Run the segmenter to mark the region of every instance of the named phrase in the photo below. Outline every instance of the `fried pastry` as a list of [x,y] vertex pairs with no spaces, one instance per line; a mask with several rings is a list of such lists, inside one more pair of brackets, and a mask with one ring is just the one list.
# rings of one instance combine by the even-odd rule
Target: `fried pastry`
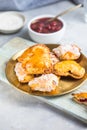
[[53,65],[60,61],[58,57],[56,57],[56,55],[52,52],[50,52],[50,57],[52,64]]
[[19,57],[18,57],[17,61],[22,63],[22,67],[25,69],[28,74],[37,74],[50,73],[52,68],[52,65],[50,57],[50,51],[48,47],[46,45],[42,44],[38,44],[36,45],[35,45],[31,47],[30,47],[26,50],[25,50],[23,54]]
[[55,90],[58,85],[60,77],[58,77],[55,75],[51,73],[52,74],[44,74],[39,77],[37,77],[33,79],[28,83],[30,84],[28,84],[31,89],[31,90],[36,91],[46,92],[50,92],[54,90]]
[[80,52],[80,48],[74,44],[67,44],[63,45],[59,45],[56,49],[55,47],[52,51],[56,54],[54,55],[58,55],[56,56],[61,60],[75,60],[79,58],[81,53]]
[[73,99],[77,102],[82,104],[86,104],[87,106],[87,92],[83,92],[79,93],[75,93],[71,95],[73,95]]
[[22,67],[22,63],[18,62],[17,62],[14,69],[15,72],[19,82],[23,83],[27,83],[32,79],[34,78],[34,75],[30,75],[26,73],[25,69]]
[[69,60],[65,60],[67,61],[62,61],[58,63],[57,62],[54,66],[54,73],[59,76],[70,76],[76,79],[79,79],[83,77],[85,73],[85,69],[81,66],[75,61]]

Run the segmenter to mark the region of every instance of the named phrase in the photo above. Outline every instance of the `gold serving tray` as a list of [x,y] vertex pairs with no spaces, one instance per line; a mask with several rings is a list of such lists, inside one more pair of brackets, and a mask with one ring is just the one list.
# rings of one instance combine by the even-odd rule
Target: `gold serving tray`
[[[17,78],[14,71],[14,67],[17,61],[12,59],[12,57],[8,62],[6,66],[5,72],[6,74],[6,76],[9,82],[14,85],[15,88],[19,88],[18,89],[23,91],[27,93],[32,95],[45,96],[57,96],[61,95],[66,94],[80,87],[83,82],[87,77],[87,75],[86,73],[85,76],[81,79],[75,79],[68,77],[64,78],[64,77],[60,79],[59,84],[55,91],[49,92],[43,92],[35,91],[31,91],[28,85],[29,84],[24,83],[20,83]],[[82,53],[80,57],[77,61],[78,63],[85,68],[86,72],[87,73],[87,59]],[[51,49],[52,49],[58,46],[58,44],[47,44],[47,46]]]

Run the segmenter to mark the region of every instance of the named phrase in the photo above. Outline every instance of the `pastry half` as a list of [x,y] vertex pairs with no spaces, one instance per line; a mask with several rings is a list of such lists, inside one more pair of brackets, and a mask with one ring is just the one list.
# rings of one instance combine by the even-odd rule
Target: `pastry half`
[[81,66],[80,67],[80,63],[79,65],[76,61],[69,60],[65,60],[67,61],[62,61],[55,64],[54,67],[54,73],[59,76],[70,76],[74,78],[79,79],[83,77],[85,73],[85,69]]
[[52,74],[44,74],[31,80],[28,84],[32,91],[37,91],[46,92],[50,92],[55,90],[56,88],[57,87],[58,87],[60,77],[56,76],[57,75],[50,73]]
[[79,47],[77,45],[73,44],[63,44],[61,45],[60,45],[56,48],[55,48],[52,50],[55,54],[60,60],[75,60],[79,58],[81,53],[80,51],[81,51]]
[[37,74],[50,73],[52,68],[52,65],[50,57],[50,51],[48,47],[46,45],[42,44],[37,44],[33,46],[28,48],[29,49],[25,50],[23,54],[19,57],[18,57],[17,61],[22,63],[22,67],[25,69],[28,74]]
[[74,100],[79,103],[82,104],[83,104],[87,105],[87,92],[82,92],[80,93],[76,93],[72,94]]

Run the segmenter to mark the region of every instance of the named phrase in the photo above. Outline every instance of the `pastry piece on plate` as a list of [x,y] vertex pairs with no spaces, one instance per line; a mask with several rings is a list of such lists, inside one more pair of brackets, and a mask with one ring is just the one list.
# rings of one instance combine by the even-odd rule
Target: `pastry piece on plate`
[[64,44],[66,45],[63,44],[61,45],[60,45],[56,48],[55,48],[52,50],[55,54],[60,60],[75,60],[79,58],[81,53],[80,50],[80,49],[77,45],[73,44]]
[[87,105],[87,92],[83,92],[79,93],[75,93],[71,94],[73,95],[73,98],[76,102]]
[[58,57],[52,52],[50,52],[50,57],[52,64],[53,65],[60,61]]
[[27,83],[32,79],[34,78],[34,75],[30,75],[26,73],[25,69],[22,67],[22,63],[18,62],[17,62],[14,69],[15,72],[19,82],[23,83]]
[[70,76],[76,79],[79,79],[83,77],[85,73],[85,69],[81,66],[80,67],[80,63],[79,65],[76,61],[70,60],[65,60],[67,61],[62,61],[58,63],[57,62],[54,66],[54,70],[53,70],[56,75],[61,76]]
[[18,60],[18,62],[22,63],[22,67],[25,69],[28,74],[37,74],[50,73],[52,69],[52,65],[50,57],[50,51],[48,47],[46,45],[42,44],[37,44],[35,45],[30,47],[26,50],[25,50],[21,56],[19,56],[17,60]]
[[44,74],[31,80],[29,83],[30,84],[28,84],[32,91],[37,91],[46,92],[50,92],[54,90],[55,90],[58,85],[60,77],[56,76],[57,75],[50,73],[52,74]]

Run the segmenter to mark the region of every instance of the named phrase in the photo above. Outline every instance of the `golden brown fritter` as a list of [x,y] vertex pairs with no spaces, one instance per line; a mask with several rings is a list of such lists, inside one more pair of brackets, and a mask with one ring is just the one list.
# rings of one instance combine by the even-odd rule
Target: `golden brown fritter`
[[49,92],[50,92],[56,89],[57,85],[58,87],[60,77],[59,77],[54,74],[50,73],[51,74],[44,74],[31,80],[28,85],[30,85],[28,86],[32,89],[30,90],[36,91]]
[[77,102],[82,104],[86,104],[87,106],[87,92],[83,92],[79,93],[75,93],[71,95],[73,95],[73,99]]
[[37,44],[33,46],[28,48],[29,49],[25,50],[23,54],[19,57],[18,58],[18,62],[21,62],[22,63],[22,67],[25,69],[28,74],[37,74],[50,73],[52,69],[52,65],[50,57],[50,51],[48,47],[46,45],[42,44]]
[[64,44],[58,46],[58,47],[53,49],[53,51],[57,57],[61,60],[75,60],[79,58],[81,53],[79,52],[81,51],[79,47],[77,45],[73,44],[67,44],[63,45]]
[[19,80],[19,82],[23,83],[27,83],[32,79],[34,78],[34,75],[30,75],[26,73],[25,69],[23,68],[21,63],[19,62],[17,62],[14,69],[15,72],[18,80]]
[[79,65],[76,61],[68,60],[67,61],[63,61],[59,62],[54,65],[54,73],[59,76],[70,76],[74,78],[79,79],[83,77],[85,73],[85,69]]

